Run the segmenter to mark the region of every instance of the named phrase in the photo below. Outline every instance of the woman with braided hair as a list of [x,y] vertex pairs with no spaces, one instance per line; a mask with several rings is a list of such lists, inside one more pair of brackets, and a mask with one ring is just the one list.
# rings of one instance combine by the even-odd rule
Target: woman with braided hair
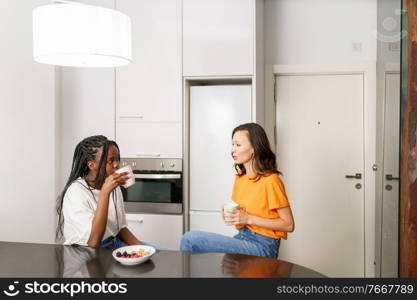
[[87,137],[77,144],[74,154],[71,173],[62,192],[58,197],[57,202],[58,224],[56,235],[57,240],[64,240],[64,244],[75,244],[97,248],[102,247],[117,248],[128,245],[143,244],[129,231],[127,227],[122,193],[119,186],[124,184],[129,177],[127,172],[118,174],[114,172],[119,168],[120,160],[119,148],[116,143],[101,135]]

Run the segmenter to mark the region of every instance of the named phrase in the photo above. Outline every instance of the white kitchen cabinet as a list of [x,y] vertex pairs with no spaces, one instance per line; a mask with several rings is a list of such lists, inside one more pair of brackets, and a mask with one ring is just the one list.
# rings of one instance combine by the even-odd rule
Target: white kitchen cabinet
[[150,214],[126,214],[127,224],[128,222],[128,228],[139,240],[158,246],[175,250],[179,250],[180,242],[183,232],[183,215],[172,215]]
[[116,69],[116,122],[182,122],[182,91],[181,30],[181,0],[116,0],[116,8],[130,16],[132,24],[132,64]]
[[252,75],[254,72],[255,16],[255,0],[183,0],[183,76],[237,75]]
[[181,0],[116,0],[117,9],[130,15],[132,23],[132,64],[116,69],[115,89],[116,103],[116,140],[120,144],[122,157],[138,158],[143,157],[182,158],[182,100],[181,15]]
[[120,148],[121,157],[126,158],[182,158],[182,123],[116,123],[116,140]]
[[194,230],[211,232],[221,234],[232,237],[238,233],[234,226],[229,226],[224,223],[221,217],[220,211],[218,212],[190,211],[190,230]]

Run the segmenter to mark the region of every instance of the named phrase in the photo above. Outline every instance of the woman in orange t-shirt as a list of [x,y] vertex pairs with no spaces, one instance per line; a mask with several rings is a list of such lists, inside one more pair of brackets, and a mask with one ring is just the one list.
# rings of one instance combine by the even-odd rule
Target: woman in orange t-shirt
[[291,209],[285,192],[285,188],[279,176],[276,164],[276,158],[270,147],[268,139],[264,130],[260,125],[253,123],[247,123],[234,128],[232,135],[232,153],[237,173],[233,187],[232,200],[238,204],[240,209],[235,211],[225,219],[222,206],[222,218],[226,225],[235,225],[239,233],[233,237],[208,232],[196,231],[190,231],[183,236],[181,242],[181,251],[194,253],[209,252],[244,254],[277,258],[281,238],[287,239],[287,232],[294,231],[294,222]]

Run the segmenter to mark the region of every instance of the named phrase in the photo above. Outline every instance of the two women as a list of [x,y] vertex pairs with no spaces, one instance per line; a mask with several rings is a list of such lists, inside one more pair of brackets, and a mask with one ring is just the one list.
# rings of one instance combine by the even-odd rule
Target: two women
[[[243,209],[235,211],[227,220],[221,215],[226,225],[233,225],[238,229],[238,233],[234,238],[208,232],[192,231],[185,234],[181,241],[181,250],[185,252],[214,252],[244,254],[277,258],[281,238],[287,239],[287,232],[293,232],[294,222],[283,184],[278,175],[275,156],[271,149],[265,132],[262,127],[254,123],[247,123],[239,126],[232,131],[232,155],[237,173],[233,189],[232,198]],[[58,199],[58,210],[59,220],[57,236],[63,236],[66,244],[75,244],[93,247],[119,247],[129,244],[142,244],[127,228],[122,195],[120,188],[128,178],[127,172],[118,174],[114,171],[119,168],[120,157],[118,145],[103,136],[92,136],[81,141],[76,147],[70,176],[62,193]]]
[[231,199],[244,209],[235,211],[231,218],[225,219],[222,212],[223,221],[228,225],[235,225],[239,233],[233,237],[229,237],[213,233],[197,231],[188,232],[181,239],[181,250],[185,252],[213,252],[243,254],[277,258],[281,238],[287,239],[287,232],[294,231],[294,221],[283,183],[280,179],[276,164],[276,158],[270,147],[266,134],[262,127],[254,123],[247,123],[239,126],[232,131],[232,149],[231,153],[235,163],[236,175]]

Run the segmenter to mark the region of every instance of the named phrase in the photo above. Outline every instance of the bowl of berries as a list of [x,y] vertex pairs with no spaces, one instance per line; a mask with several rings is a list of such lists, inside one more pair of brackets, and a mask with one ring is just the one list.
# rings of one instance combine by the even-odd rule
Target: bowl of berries
[[132,246],[127,246],[116,249],[112,253],[113,258],[117,261],[124,265],[137,265],[142,263],[150,259],[155,253],[156,249],[150,246],[142,245],[130,245]]

